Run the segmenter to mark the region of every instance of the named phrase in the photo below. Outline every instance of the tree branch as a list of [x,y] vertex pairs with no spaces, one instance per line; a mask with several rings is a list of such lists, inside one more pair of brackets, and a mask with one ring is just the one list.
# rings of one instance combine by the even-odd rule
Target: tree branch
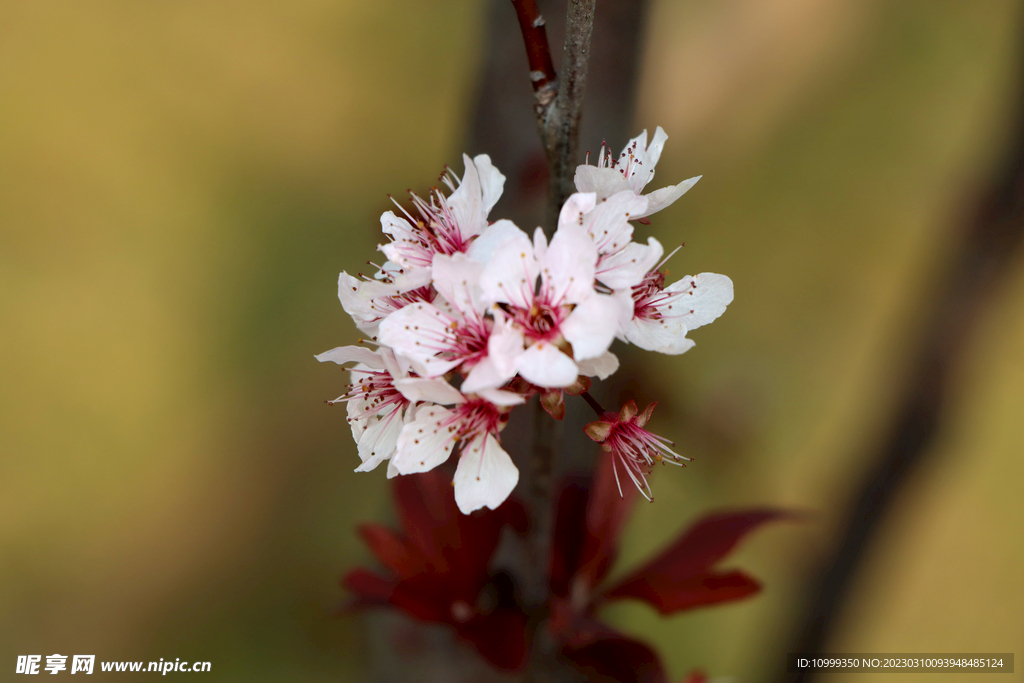
[[518,19],[527,53],[531,82],[534,92],[534,111],[541,140],[546,152],[549,170],[549,200],[545,226],[550,234],[555,228],[560,209],[565,200],[573,191],[573,175],[578,158],[579,138],[579,127],[590,56],[590,47],[594,21],[596,0],[568,0],[565,40],[563,52],[563,78],[559,79],[554,69],[544,23],[534,0],[512,0]]

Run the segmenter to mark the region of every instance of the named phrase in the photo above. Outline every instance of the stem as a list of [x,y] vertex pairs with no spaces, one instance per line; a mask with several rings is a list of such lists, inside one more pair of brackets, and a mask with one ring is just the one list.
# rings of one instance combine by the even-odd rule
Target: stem
[[534,111],[541,140],[546,152],[549,170],[549,196],[546,225],[550,236],[557,224],[558,214],[565,200],[574,190],[573,178],[575,167],[578,161],[579,127],[590,55],[590,46],[593,29],[596,0],[569,0],[566,19],[566,34],[563,52],[563,77],[559,79],[554,69],[543,20],[536,6],[535,0],[512,0],[518,19],[526,49],[534,95]]
[[606,411],[603,408],[591,395],[588,391],[581,393],[582,397],[600,418]]

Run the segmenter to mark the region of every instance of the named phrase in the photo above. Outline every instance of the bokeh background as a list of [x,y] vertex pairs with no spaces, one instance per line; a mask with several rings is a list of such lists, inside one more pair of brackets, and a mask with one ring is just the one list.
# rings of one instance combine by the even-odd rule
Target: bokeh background
[[[342,571],[370,560],[353,533],[357,521],[391,518],[383,472],[354,475],[357,457],[341,411],[322,402],[338,395],[345,376],[312,355],[358,338],[335,297],[338,271],[358,271],[373,256],[386,194],[430,187],[446,161],[459,169],[487,44],[487,3],[335,0],[45,3],[11,0],[0,4],[0,670],[8,681],[18,654],[96,654],[100,660],[211,660],[207,681],[364,680],[370,643],[360,618],[334,616]],[[771,680],[780,669],[810,571],[828,544],[896,401],[935,278],[961,223],[1016,130],[1024,8],[1007,0],[716,0],[652,0],[646,16],[632,129],[664,127],[671,138],[658,172],[661,184],[703,173],[697,187],[645,229],[666,243],[687,242],[670,266],[675,274],[713,270],[733,277],[737,299],[722,319],[694,334],[697,347],[683,357],[624,354],[642,381],[633,389],[641,399],[661,401],[656,425],[698,456],[696,465],[656,476],[657,504],[640,508],[629,528],[620,572],[708,509],[772,503],[816,511],[812,522],[759,531],[729,561],[763,578],[767,589],[755,599],[663,620],[643,605],[617,606],[608,618],[657,645],[676,678],[695,666],[737,681]],[[955,395],[927,465],[914,474],[869,552],[828,649],[841,652],[1023,652],[1024,615],[1024,273],[1017,269],[992,296],[955,378]]]

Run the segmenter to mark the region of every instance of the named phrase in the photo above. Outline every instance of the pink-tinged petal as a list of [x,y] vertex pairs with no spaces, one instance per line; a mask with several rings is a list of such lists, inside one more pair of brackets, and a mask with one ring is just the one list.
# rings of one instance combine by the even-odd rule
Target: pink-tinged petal
[[503,450],[493,435],[487,434],[481,437],[474,438],[465,445],[459,461],[454,479],[456,503],[463,514],[468,514],[483,507],[495,509],[508,498],[518,481],[519,473],[508,454]]
[[608,350],[602,354],[593,358],[578,360],[577,365],[580,374],[590,377],[595,376],[602,380],[606,379],[617,371],[620,365],[617,357]]
[[664,615],[695,607],[739,599],[756,593],[761,587],[758,583],[741,572],[715,573],[712,566],[726,556],[746,534],[769,521],[796,518],[792,513],[770,509],[756,509],[718,514],[704,518],[656,557],[604,592],[605,598],[633,598],[647,602]]
[[393,459],[388,460],[388,466],[386,476],[387,479],[393,479],[397,477],[401,474],[398,470],[395,464]]
[[414,402],[423,401],[446,405],[464,402],[465,398],[460,391],[451,386],[448,382],[440,378],[405,378],[394,382],[395,388],[407,399]]
[[443,374],[460,362],[435,361],[433,357],[445,348],[454,338],[454,333],[451,327],[452,320],[432,304],[416,303],[404,307],[392,313],[380,323],[378,336],[380,341],[390,347],[396,352],[422,364],[432,376]]
[[357,326],[361,329],[377,327],[371,322],[381,317],[373,304],[374,299],[389,296],[395,296],[401,293],[397,287],[382,282],[362,280],[343,272],[339,274],[338,289],[338,296],[344,310],[350,315]]
[[482,313],[484,309],[481,299],[481,293],[479,285],[480,276],[483,270],[483,264],[470,259],[460,252],[449,256],[439,254],[434,257],[432,269],[434,287],[452,306],[466,316],[471,316],[475,313]]
[[538,342],[530,347],[516,359],[516,366],[519,373],[526,380],[538,386],[548,388],[559,388],[568,386],[574,382],[579,373],[576,363],[551,343]]
[[496,250],[483,272],[480,281],[484,301],[488,304],[496,302],[510,303],[521,308],[530,308],[534,298],[534,288],[539,270],[539,266],[534,256],[533,244],[528,236],[520,231],[520,234],[511,236]]
[[408,375],[408,359],[396,356],[392,349],[385,347],[380,347],[379,354],[386,370],[395,380]]
[[607,636],[595,639],[586,645],[577,647],[569,646],[563,647],[561,654],[572,662],[575,667],[588,676],[596,676],[620,683],[667,683],[667,676],[655,651],[642,642],[623,636]]
[[632,191],[632,187],[616,169],[584,165],[579,165],[576,170],[574,180],[576,189],[582,193],[595,193],[599,201],[621,191],[628,190]]
[[485,217],[491,211],[502,194],[506,178],[493,165],[489,156],[485,154],[474,156],[473,161],[478,173],[480,182],[483,206]]
[[635,218],[647,217],[669,206],[681,197],[693,187],[703,176],[697,176],[686,180],[678,184],[664,187],[649,193],[645,196],[648,200],[648,205],[645,211],[641,214],[634,217]]
[[594,241],[600,253],[612,253],[624,247],[632,240],[633,226],[628,222],[643,214],[648,206],[648,200],[644,197],[636,194],[629,189],[617,193],[600,202],[593,210],[584,217],[583,226]]
[[398,439],[396,454],[392,459],[399,474],[408,474],[428,471],[447,460],[455,443],[457,431],[449,422],[452,415],[451,411],[438,406],[425,406],[418,409],[414,420],[403,428]]
[[472,369],[462,385],[462,391],[466,393],[475,393],[482,389],[499,387],[512,378],[516,372],[516,359],[523,353],[524,338],[522,332],[508,325],[503,317],[498,316],[488,339],[488,355]]
[[665,292],[682,292],[672,303],[672,313],[680,316],[680,320],[688,330],[694,330],[713,321],[722,315],[733,299],[733,282],[726,276],[713,273],[702,273],[695,276],[687,276],[665,288]]
[[463,240],[467,240],[481,231],[486,225],[486,212],[484,208],[480,180],[477,168],[470,157],[464,153],[463,157],[464,167],[464,173],[457,189],[448,197],[447,202],[454,216]]
[[[362,435],[366,428],[366,424],[369,418],[365,416],[369,406],[364,399],[356,399],[346,402],[346,409],[348,421],[353,435],[353,440],[358,444]],[[356,375],[353,374],[353,383],[357,383]]]
[[566,226],[572,226],[583,227],[585,219],[584,216],[593,210],[598,200],[597,196],[593,191],[581,192],[572,194],[567,199],[560,210],[557,229],[560,229]]
[[586,300],[594,295],[593,284],[598,255],[594,243],[583,229],[576,225],[562,225],[552,239],[542,263],[543,275],[548,291],[553,292],[553,300],[559,303],[578,303]]
[[649,320],[636,318],[626,325],[623,334],[624,339],[642,349],[672,355],[678,355],[686,352],[695,345],[694,341],[686,337],[687,327],[678,319]]
[[526,399],[523,395],[513,392],[491,388],[484,388],[477,392],[478,395],[497,406],[504,407],[508,407],[524,403]]
[[333,362],[340,365],[350,362],[361,363],[369,367],[377,370],[381,370],[385,369],[384,362],[379,354],[367,348],[358,346],[346,346],[333,349],[314,356],[319,362]]
[[601,259],[596,275],[597,279],[610,288],[616,290],[630,288],[641,283],[648,271],[652,270],[660,260],[663,254],[663,248],[659,241],[650,236],[647,246],[631,242],[621,249]]
[[488,225],[472,243],[466,253],[469,258],[484,264],[488,264],[495,252],[506,242],[513,239],[518,239],[520,235],[526,234],[510,220],[502,219]]
[[577,306],[561,326],[562,335],[573,345],[573,354],[576,359],[584,359],[597,357],[607,351],[617,332],[624,314],[624,300],[612,296],[595,294]]

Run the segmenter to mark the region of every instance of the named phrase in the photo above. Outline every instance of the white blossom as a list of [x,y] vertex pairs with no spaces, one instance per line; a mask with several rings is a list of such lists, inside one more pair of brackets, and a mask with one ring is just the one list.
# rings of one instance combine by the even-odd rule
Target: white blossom
[[[618,158],[613,158],[603,145],[596,166],[584,165],[578,166],[575,175],[575,184],[578,192],[594,192],[600,200],[627,190],[639,196],[653,178],[655,169],[668,136],[659,125],[649,145],[647,143],[647,130],[629,141]],[[702,176],[696,176],[676,185],[667,186],[644,195],[648,201],[647,207],[638,214],[633,214],[633,219],[643,218],[663,209],[672,204],[690,189]]]

